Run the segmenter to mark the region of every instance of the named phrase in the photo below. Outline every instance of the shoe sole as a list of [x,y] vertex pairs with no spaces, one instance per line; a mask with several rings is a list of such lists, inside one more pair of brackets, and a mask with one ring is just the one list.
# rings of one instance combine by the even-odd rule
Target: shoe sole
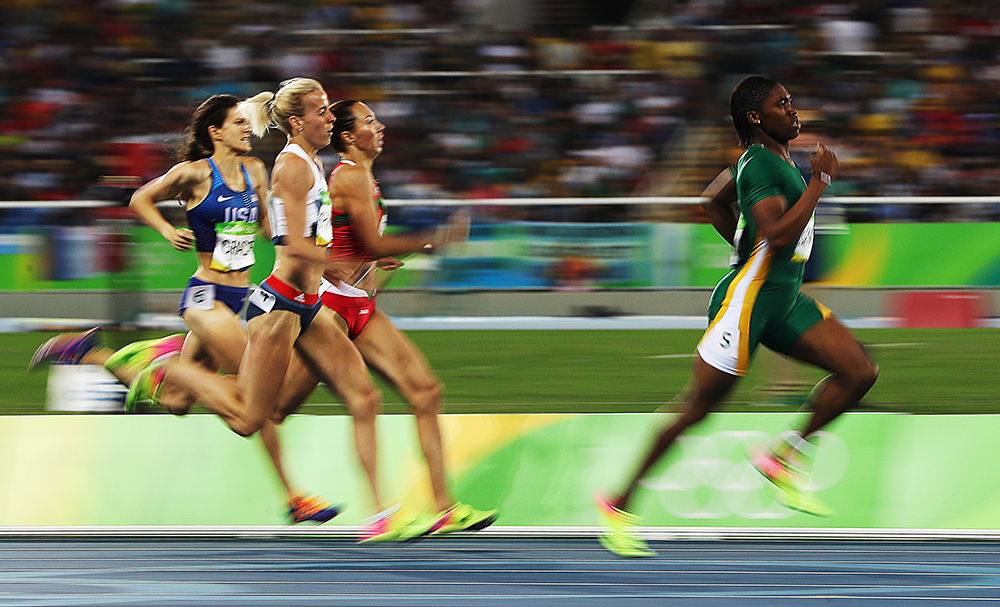
[[751,465],[767,480],[776,488],[781,492],[781,501],[785,507],[795,511],[814,516],[826,518],[832,517],[834,513],[829,507],[824,505],[826,509],[811,509],[792,504],[788,497],[789,494],[799,494],[800,490],[786,486],[765,473],[762,467],[758,466],[756,461],[751,458]]
[[386,533],[380,535],[361,539],[357,541],[361,544],[389,542],[396,540],[399,533],[388,534],[390,533]]
[[49,347],[57,338],[53,337],[48,340],[38,347],[29,362],[28,367],[28,371],[34,370],[48,355],[47,351]]
[[819,501],[821,507],[814,508],[804,507],[801,505],[793,505],[788,498],[788,491],[783,489],[782,490],[782,500],[785,506],[791,510],[792,510],[816,517],[828,518],[834,515],[833,509]]
[[321,517],[315,518],[308,516],[297,520],[295,517],[291,517],[291,524],[298,524],[311,522],[318,524],[326,523],[339,515],[343,511],[343,507],[333,510],[333,514],[326,517]]
[[362,539],[358,541],[359,544],[364,543],[376,543],[398,541],[401,543],[410,543],[419,541],[430,535],[433,531],[433,525],[429,525],[426,529],[412,536],[406,537],[402,537],[402,530],[396,530],[371,537]]
[[464,528],[458,529],[447,529],[444,527],[441,529],[436,531],[437,534],[445,534],[467,532],[476,532],[485,529],[495,523],[498,518],[499,514],[493,514]]
[[400,540],[403,543],[414,543],[426,538],[432,534],[436,531],[433,525],[429,525],[426,529],[417,534],[413,536],[404,538]]
[[653,549],[637,550],[629,552],[619,550],[602,534],[598,539],[603,547],[610,552],[618,556],[626,558],[646,558],[653,557],[658,555]]

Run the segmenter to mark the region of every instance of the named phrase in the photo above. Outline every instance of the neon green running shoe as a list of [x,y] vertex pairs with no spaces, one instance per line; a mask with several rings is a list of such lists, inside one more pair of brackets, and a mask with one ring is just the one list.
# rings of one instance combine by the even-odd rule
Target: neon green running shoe
[[605,497],[601,495],[596,495],[595,500],[597,506],[598,516],[605,531],[599,536],[600,543],[609,551],[620,556],[629,558],[648,557],[656,556],[656,552],[649,548],[640,535],[639,530],[642,521],[641,517],[617,508]]
[[113,374],[122,369],[127,369],[137,372],[150,364],[158,358],[180,352],[187,334],[181,333],[155,339],[137,341],[129,344],[112,354],[104,364],[104,368]]
[[788,508],[818,517],[830,517],[834,515],[833,509],[818,498],[814,492],[802,490],[794,486],[781,487],[781,489],[784,503]]
[[171,357],[165,356],[157,359],[142,369],[134,378],[129,387],[125,401],[125,412],[133,413],[137,411],[140,402],[147,401],[156,405],[160,388],[162,384],[166,369],[166,364]]
[[390,541],[415,541],[427,536],[432,532],[437,521],[435,517],[428,516],[413,518],[407,515],[396,506],[376,515],[368,523],[362,530],[359,543],[374,543]]
[[779,498],[788,508],[816,516],[829,517],[834,514],[833,509],[820,500],[814,493],[801,488],[804,483],[804,474],[787,459],[780,456],[769,450],[764,450],[751,458],[752,465],[768,480],[780,490]]
[[466,504],[456,503],[452,508],[436,515],[435,528],[432,533],[445,534],[457,532],[474,532],[487,528],[497,520],[499,513],[497,509],[485,511],[479,511]]

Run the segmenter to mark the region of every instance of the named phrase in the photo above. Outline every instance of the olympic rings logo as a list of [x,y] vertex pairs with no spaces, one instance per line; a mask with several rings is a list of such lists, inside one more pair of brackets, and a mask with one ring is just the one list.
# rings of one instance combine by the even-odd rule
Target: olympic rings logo
[[[776,488],[752,467],[747,456],[760,450],[771,438],[761,431],[721,431],[707,435],[678,437],[675,447],[679,452],[678,458],[657,477],[642,479],[642,485],[657,494],[664,509],[675,517],[687,519],[716,519],[735,516],[745,519],[785,519],[795,514],[776,499]],[[836,435],[820,431],[810,440],[817,449],[814,467],[804,489],[819,491],[835,486],[846,474],[849,456],[846,444]]]

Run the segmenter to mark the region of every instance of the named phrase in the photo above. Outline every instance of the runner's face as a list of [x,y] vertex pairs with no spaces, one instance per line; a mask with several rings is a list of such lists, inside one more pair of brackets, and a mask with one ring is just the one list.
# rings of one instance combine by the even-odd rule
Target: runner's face
[[[785,143],[798,137],[801,127],[796,110],[792,102],[791,96],[785,88],[780,84],[774,87],[762,104],[760,112],[753,112],[760,120],[758,127],[777,142]],[[751,115],[751,123],[754,123],[754,117]]]
[[231,108],[228,112],[225,120],[219,131],[221,143],[239,154],[245,154],[251,151],[251,128],[249,120],[245,112],[239,104]]
[[378,121],[373,111],[363,103],[359,103],[354,106],[353,111],[355,118],[355,126],[353,132],[355,146],[369,157],[373,158],[378,156],[383,151],[385,125]]
[[299,117],[302,131],[293,131],[294,136],[301,136],[312,148],[319,149],[325,147],[330,143],[334,120],[333,114],[329,110],[329,103],[326,93],[320,90],[316,90],[305,95],[303,101],[305,108],[304,115]]

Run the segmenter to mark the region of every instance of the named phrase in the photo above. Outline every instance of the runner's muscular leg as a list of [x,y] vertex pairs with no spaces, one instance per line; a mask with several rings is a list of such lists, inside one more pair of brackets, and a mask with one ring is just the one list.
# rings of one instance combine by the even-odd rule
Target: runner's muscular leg
[[411,406],[416,422],[419,441],[428,467],[429,475],[437,509],[443,511],[455,504],[447,488],[444,461],[444,453],[438,415],[441,411],[444,391],[443,386],[434,374],[424,356],[408,337],[391,323],[388,317],[376,308],[366,328],[354,341],[367,363],[391,382]]
[[[191,309],[185,312],[185,321],[192,332],[191,337],[195,338],[196,343],[202,344],[201,350],[206,354],[200,358],[209,369],[220,369],[234,375],[238,372],[248,341],[247,332],[237,316],[222,302],[216,301],[214,310],[208,311]],[[275,422],[269,419],[261,425],[260,436],[263,445],[289,498],[297,494],[285,472],[282,459],[280,442]],[[289,362],[289,373],[294,369],[301,369],[304,365],[298,354],[293,352]],[[188,343],[184,342],[187,350]]]
[[[201,365],[211,372],[217,372],[221,369],[234,375],[237,371],[247,342],[246,333],[239,320],[225,304],[216,300],[213,310],[186,309],[183,318],[189,330],[181,356],[190,362]],[[196,401],[201,400],[214,412],[229,410],[228,399],[217,400],[221,392],[184,389],[167,380],[169,376],[164,381],[159,403],[165,410],[177,415],[185,415]]]
[[296,346],[306,361],[327,384],[344,402],[352,417],[356,447],[361,465],[368,479],[377,512],[384,509],[377,481],[377,448],[376,419],[381,407],[381,393],[372,380],[361,354],[348,337],[343,327],[337,323],[336,315],[328,308],[323,307],[307,330],[300,336]]
[[184,321],[204,349],[211,357],[218,369],[234,375],[238,372],[247,344],[247,334],[240,321],[222,302],[216,301],[214,310],[202,310],[190,309],[185,312]]
[[244,406],[236,426],[229,424],[237,433],[247,436],[257,431],[270,418],[300,331],[301,320],[297,313],[286,310],[275,310],[251,319],[248,324],[249,342],[239,368],[238,381],[239,390]]
[[645,475],[660,459],[680,434],[688,428],[702,420],[727,395],[740,378],[716,369],[707,363],[696,353],[693,360],[691,383],[685,399],[686,405],[685,410],[669,424],[663,428],[647,453],[646,457],[614,504],[618,508],[627,509],[629,501],[639,482]]
[[813,398],[813,414],[802,431],[803,437],[808,437],[858,402],[870,389],[878,378],[878,367],[870,358],[862,345],[848,328],[835,317],[829,316],[806,331],[793,345],[787,354],[833,373],[818,385]]
[[320,382],[320,378],[317,372],[303,357],[297,348],[292,354],[275,406],[271,414],[271,421],[279,425],[289,415],[298,409],[316,388]]

